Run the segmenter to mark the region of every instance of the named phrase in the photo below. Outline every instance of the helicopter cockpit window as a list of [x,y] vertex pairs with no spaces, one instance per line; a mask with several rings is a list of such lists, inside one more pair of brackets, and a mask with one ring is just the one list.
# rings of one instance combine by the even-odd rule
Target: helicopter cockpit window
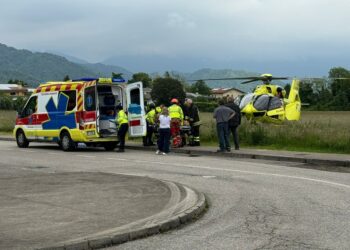
[[282,102],[280,98],[276,97],[272,97],[269,104],[268,109],[268,110],[272,110],[282,107]]
[[248,104],[251,102],[254,96],[254,94],[252,93],[250,93],[246,95],[241,98],[239,106],[241,110],[242,109]]
[[259,95],[253,105],[255,109],[259,111],[268,110],[269,105],[269,101],[271,97],[272,96],[266,95],[260,95],[260,97]]

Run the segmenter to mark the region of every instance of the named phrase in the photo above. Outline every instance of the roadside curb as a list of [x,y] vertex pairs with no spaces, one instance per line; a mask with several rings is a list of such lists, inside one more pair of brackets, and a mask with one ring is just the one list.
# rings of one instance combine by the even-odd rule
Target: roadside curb
[[[175,153],[186,154],[190,156],[209,156],[233,158],[252,159],[256,159],[276,161],[282,161],[300,163],[314,165],[332,166],[343,167],[350,167],[350,160],[323,159],[311,156],[307,157],[303,156],[291,155],[278,155],[278,150],[275,155],[260,153],[251,153],[239,151],[234,151],[227,153],[219,153],[212,151],[200,149],[192,148],[191,149],[185,148],[175,148],[170,150]],[[129,149],[147,151],[155,151],[155,147],[147,147],[135,145],[126,145],[125,148]],[[0,136],[0,140],[5,141],[15,141],[15,139],[11,137],[4,137]]]
[[[331,166],[350,167],[350,160],[344,160],[324,159],[308,157],[296,156],[273,155],[260,153],[260,154],[249,153],[236,151],[232,152],[224,153],[220,153],[212,151],[195,149],[175,148],[170,150],[175,153],[186,154],[190,156],[210,156],[232,158],[252,159],[256,159],[276,161],[282,161],[300,163],[315,165]],[[153,151],[156,149],[151,147],[146,148],[141,146],[128,145],[126,148],[137,150],[149,151]]]
[[[59,246],[46,247],[42,248],[37,248],[37,250],[86,250],[103,248],[121,244],[130,241],[143,238],[168,231],[179,227],[196,220],[204,213],[207,207],[207,202],[204,194],[199,192],[192,188],[190,189],[196,194],[198,198],[196,204],[190,207],[184,211],[156,224],[149,225],[125,232],[112,235],[103,236],[98,237],[94,237],[87,239],[69,242]],[[175,184],[185,187],[187,186],[177,183]]]

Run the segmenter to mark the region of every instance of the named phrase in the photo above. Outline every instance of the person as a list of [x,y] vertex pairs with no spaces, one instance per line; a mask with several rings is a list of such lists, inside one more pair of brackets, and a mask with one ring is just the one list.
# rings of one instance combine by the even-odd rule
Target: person
[[119,150],[118,148],[117,152],[124,152],[125,150],[125,140],[126,134],[128,130],[128,118],[126,113],[124,112],[123,107],[120,103],[116,108],[117,114],[116,120],[118,125],[118,130],[119,146]]
[[282,101],[284,98],[283,91],[281,90],[284,90],[280,87],[277,87],[276,92],[277,90],[277,97],[281,99]]
[[169,153],[169,144],[171,132],[170,133],[170,129],[171,117],[170,119],[168,108],[164,107],[163,107],[161,115],[159,117],[159,137],[157,142],[158,146],[158,151],[157,149],[156,154],[160,154],[165,155]]
[[235,112],[231,109],[230,108],[225,106],[224,100],[220,99],[219,102],[219,107],[217,107],[214,111],[213,116],[216,120],[216,124],[218,137],[219,141],[219,146],[220,148],[216,151],[219,152],[223,152],[227,151],[230,152],[229,132],[228,131],[228,122],[235,114]]
[[239,144],[238,127],[241,123],[241,114],[240,109],[238,105],[234,103],[233,96],[232,98],[231,96],[227,98],[227,102],[226,106],[233,110],[235,113],[235,115],[230,119],[228,123],[229,129],[229,134],[232,133],[233,137],[234,144],[235,146],[235,150],[239,150]]
[[180,132],[180,127],[183,123],[183,121],[184,117],[182,108],[179,106],[179,102],[178,99],[174,98],[171,101],[172,105],[168,108],[169,115],[171,119],[171,134],[173,141],[173,147],[180,147],[182,146],[182,142]]
[[146,136],[143,136],[143,146],[150,146],[154,145],[152,138],[154,132],[154,128],[156,120],[156,108],[154,103],[150,103],[149,106],[149,111],[146,115],[147,131]]
[[200,124],[199,111],[196,105],[194,105],[192,99],[188,98],[185,99],[184,111],[185,119],[187,118],[188,121],[191,128],[191,132],[189,138],[189,145],[192,146],[200,146],[200,139],[199,132]]

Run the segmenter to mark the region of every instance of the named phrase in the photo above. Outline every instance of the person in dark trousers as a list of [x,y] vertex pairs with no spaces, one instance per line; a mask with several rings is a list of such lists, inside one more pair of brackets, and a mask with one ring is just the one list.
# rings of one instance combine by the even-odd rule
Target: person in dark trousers
[[118,105],[116,108],[117,114],[116,120],[118,125],[118,130],[119,146],[119,150],[118,148],[117,152],[124,152],[125,150],[125,140],[126,134],[128,130],[128,118],[126,113],[124,112],[123,107],[122,105]]
[[229,127],[229,134],[230,132],[232,133],[235,146],[235,150],[239,150],[239,143],[238,128],[241,123],[241,114],[240,109],[238,105],[234,103],[233,97],[228,97],[226,106],[232,109],[235,113],[235,115],[230,119],[228,123]]
[[169,153],[170,139],[171,135],[170,128],[171,119],[169,115],[168,108],[164,107],[163,108],[161,115],[159,117],[159,132],[158,145],[158,149],[156,152],[156,154],[160,154],[165,155]]
[[219,107],[217,107],[214,111],[213,118],[215,118],[216,119],[217,131],[219,142],[219,146],[220,148],[216,151],[219,152],[230,152],[231,149],[229,139],[228,122],[235,114],[235,112],[231,109],[230,108],[225,106],[225,102],[221,99],[220,101],[219,99]]
[[156,109],[155,104],[151,103],[150,105],[149,103],[149,111],[146,115],[147,131],[146,136],[143,137],[143,146],[153,146],[154,144],[152,138],[154,131],[155,124],[156,120]]
[[200,124],[199,111],[196,105],[194,105],[192,100],[188,98],[185,99],[184,108],[184,113],[185,119],[187,119],[191,128],[191,134],[189,138],[189,145],[192,146],[200,146],[200,137],[199,132]]

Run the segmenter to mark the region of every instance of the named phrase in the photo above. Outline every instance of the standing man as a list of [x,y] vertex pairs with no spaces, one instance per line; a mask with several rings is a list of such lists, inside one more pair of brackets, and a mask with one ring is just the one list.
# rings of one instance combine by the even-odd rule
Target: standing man
[[233,110],[229,108],[224,105],[224,101],[222,100],[223,99],[219,100],[219,107],[217,107],[214,111],[213,118],[217,119],[216,120],[218,139],[219,137],[219,146],[220,148],[216,151],[219,152],[230,152],[231,148],[230,147],[229,137],[228,122],[235,114]]
[[192,100],[186,97],[184,105],[185,106],[184,111],[185,118],[187,118],[191,127],[191,134],[189,138],[189,145],[192,146],[200,146],[200,139],[199,132],[200,124],[199,111],[196,105],[194,105]]
[[125,150],[125,140],[126,134],[128,130],[128,118],[126,113],[124,112],[123,107],[120,103],[116,108],[117,114],[116,121],[117,119],[118,129],[119,147],[120,148],[116,151],[119,152],[124,152]]
[[146,115],[147,131],[146,136],[143,137],[143,146],[150,146],[155,145],[153,142],[152,138],[154,130],[154,128],[156,120],[156,110],[155,105],[154,103],[150,103],[149,106],[149,111]]
[[170,119],[171,117],[171,134],[173,141],[173,146],[176,147],[180,147],[182,146],[182,142],[180,132],[180,127],[183,123],[183,121],[184,117],[182,108],[179,106],[179,102],[178,99],[174,98],[171,101],[172,105],[168,108],[169,114]]
[[229,121],[229,134],[230,132],[233,134],[233,138],[235,146],[235,150],[239,150],[239,142],[238,131],[238,127],[241,123],[241,114],[240,109],[238,105],[234,103],[233,97],[229,96],[231,97],[228,97],[226,106],[232,109],[235,113],[235,114]]

